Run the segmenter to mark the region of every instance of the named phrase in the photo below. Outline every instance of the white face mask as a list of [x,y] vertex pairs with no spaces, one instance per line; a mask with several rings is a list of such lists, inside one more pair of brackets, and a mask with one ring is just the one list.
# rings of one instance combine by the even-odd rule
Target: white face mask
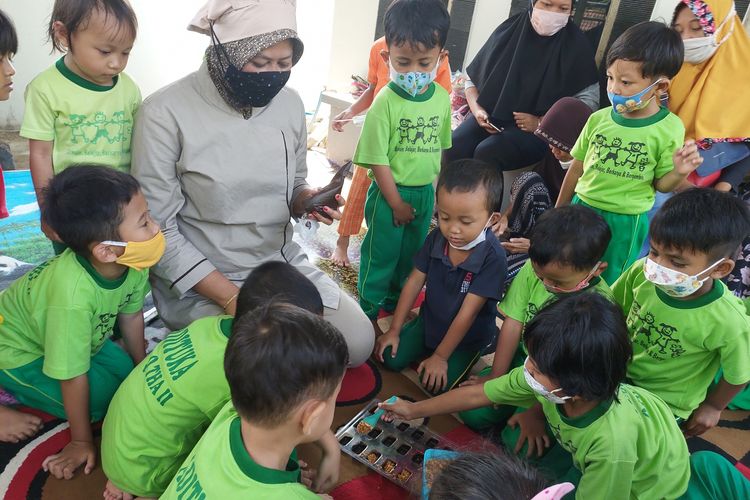
[[390,75],[390,79],[399,87],[413,97],[423,92],[428,85],[435,80],[440,63],[440,58],[438,57],[435,66],[431,72],[414,72],[416,71],[402,73],[397,71],[389,60]]
[[532,376],[526,367],[529,358],[528,355],[523,365],[524,376],[526,381],[532,390],[554,404],[562,404],[567,400],[572,399],[571,396],[565,396],[561,397],[554,394],[554,393],[563,390],[560,388],[550,391],[548,390]]
[[708,278],[708,276],[701,279],[697,278],[725,260],[726,259],[722,258],[707,268],[693,276],[668,268],[657,263],[648,258],[644,266],[644,274],[647,280],[653,283],[665,293],[671,297],[682,298],[689,296],[698,291]]
[[572,160],[564,162],[560,161],[560,165],[563,170],[568,170],[572,164],[573,160]]
[[533,8],[530,18],[531,18],[531,23],[535,31],[541,36],[551,36],[555,34],[565,27],[569,21],[571,15],[564,13],[551,12],[537,8]]
[[[686,39],[683,40],[684,48],[684,62],[692,64],[699,64],[704,62],[711,58],[722,44],[732,35],[734,28],[734,18],[736,14],[735,10],[731,9],[727,16],[716,29],[714,33],[705,37]],[[720,32],[727,23],[730,23],[729,32],[718,42],[715,35]]]
[[448,240],[449,245],[453,248],[457,250],[461,250],[466,251],[470,250],[474,248],[486,240],[486,231],[490,224],[491,217],[474,240],[464,245],[459,247],[454,245]]

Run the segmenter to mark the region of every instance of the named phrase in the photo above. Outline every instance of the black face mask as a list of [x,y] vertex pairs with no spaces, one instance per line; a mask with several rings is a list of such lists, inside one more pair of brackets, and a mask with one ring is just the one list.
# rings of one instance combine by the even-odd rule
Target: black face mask
[[245,72],[233,65],[226,51],[220,42],[211,26],[212,41],[221,66],[225,66],[224,75],[224,83],[233,100],[240,108],[265,107],[279,93],[286,84],[292,71]]

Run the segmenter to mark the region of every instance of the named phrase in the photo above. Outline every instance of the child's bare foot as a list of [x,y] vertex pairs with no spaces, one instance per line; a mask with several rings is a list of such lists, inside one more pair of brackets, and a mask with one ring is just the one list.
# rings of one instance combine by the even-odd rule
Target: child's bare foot
[[134,496],[121,490],[116,486],[109,480],[108,480],[106,484],[103,496],[105,500],[133,500]]
[[331,260],[334,264],[344,267],[348,267],[350,263],[348,256],[349,236],[339,236],[336,244],[336,248],[333,253]]
[[0,442],[6,442],[15,443],[33,436],[42,428],[43,424],[42,420],[37,416],[20,412],[11,408],[0,406]]

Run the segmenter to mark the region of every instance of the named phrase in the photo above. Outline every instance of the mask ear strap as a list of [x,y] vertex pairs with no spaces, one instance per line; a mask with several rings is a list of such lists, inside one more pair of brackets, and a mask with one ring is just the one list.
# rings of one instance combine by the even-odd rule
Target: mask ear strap
[[226,71],[226,70],[231,63],[229,56],[225,48],[218,38],[213,27],[215,22],[211,21],[209,22],[210,30],[210,34],[213,45],[217,53],[217,59],[221,62],[222,54],[227,64],[227,67],[221,67],[222,71]]

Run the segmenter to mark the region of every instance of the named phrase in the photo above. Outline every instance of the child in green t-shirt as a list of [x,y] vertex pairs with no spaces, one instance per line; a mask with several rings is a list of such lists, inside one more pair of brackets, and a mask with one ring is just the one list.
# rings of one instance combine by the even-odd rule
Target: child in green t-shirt
[[368,231],[362,244],[358,284],[360,305],[378,333],[377,317],[381,306],[392,311],[395,307],[403,285],[412,267],[412,259],[425,240],[434,208],[434,189],[432,184],[439,172],[442,150],[451,147],[450,97],[446,90],[433,82],[441,59],[447,54],[444,50],[450,19],[444,3],[438,0],[396,0],[389,7],[384,17],[385,38],[388,49],[381,54],[391,69],[391,82],[379,93],[368,112],[353,160],[355,164],[369,169],[374,181],[368,191],[365,210]]
[[660,97],[667,92],[671,80],[683,64],[683,43],[678,34],[660,22],[644,22],[629,28],[614,42],[607,55],[608,94],[613,107],[603,109],[591,115],[571,153],[574,160],[565,177],[556,206],[574,203],[590,206],[604,217],[612,230],[612,239],[602,259],[609,264],[602,277],[610,285],[637,259],[648,231],[647,213],[654,203],[655,191],[672,192],[702,161],[692,138],[684,143],[684,126],[679,118],[660,105]]
[[688,448],[665,402],[645,390],[624,384],[627,367],[632,351],[624,318],[618,306],[598,294],[580,294],[559,299],[542,309],[526,327],[524,342],[529,354],[522,366],[501,377],[487,382],[457,389],[431,399],[414,403],[399,400],[392,404],[380,404],[383,408],[406,420],[461,411],[497,403],[529,406],[539,402],[558,443],[572,456],[575,467],[564,476],[552,479],[577,483],[576,499],[676,498],[686,491],[690,474]]
[[248,276],[239,292],[235,319],[229,316],[212,316],[196,320],[188,326],[167,336],[123,382],[111,402],[102,429],[102,466],[108,479],[105,491],[105,499],[122,498],[123,493],[139,497],[158,497],[164,492],[180,466],[218,412],[230,399],[230,389],[222,369],[227,342],[237,321],[248,312],[271,300],[281,300],[322,316],[323,306],[321,297],[314,284],[293,266],[284,262],[268,262],[254,269]]
[[[19,134],[29,140],[30,167],[39,205],[44,210],[42,191],[52,177],[71,165],[85,163],[105,165],[125,172],[130,172],[131,142],[134,116],[141,102],[141,95],[136,83],[124,72],[137,32],[136,16],[127,0],[76,2],[56,0],[49,22],[48,35],[54,49],[65,53],[56,63],[33,79],[26,88],[24,120]],[[46,235],[55,242],[56,253],[60,253],[64,248],[49,227],[43,223],[42,228]]]
[[[111,399],[120,383],[145,355],[144,326],[142,308],[148,284],[148,269],[163,256],[165,241],[157,223],[151,219],[146,201],[136,180],[131,175],[101,166],[83,165],[69,168],[51,180],[44,192],[45,203],[50,209],[44,213],[45,220],[68,246],[67,250],[18,279],[0,297],[0,314],[5,319],[0,325],[0,385],[13,394],[20,402],[69,421],[72,440],[60,453],[46,458],[42,466],[56,477],[70,479],[81,464],[88,474],[95,466],[96,456],[90,422],[102,419]],[[116,319],[123,336],[125,351],[109,340]]]
[[[465,384],[479,384],[506,374],[510,369],[522,365],[524,347],[521,340],[524,327],[546,303],[567,295],[592,290],[611,298],[611,292],[600,276],[607,267],[607,263],[602,261],[602,256],[610,240],[610,231],[606,222],[599,214],[584,206],[575,205],[548,210],[539,218],[530,235],[529,261],[522,267],[503,299],[498,305],[498,309],[504,317],[498,338],[492,367],[486,367],[477,377],[473,377]],[[462,413],[461,417],[468,426],[478,430],[483,430],[502,423],[513,413],[514,407],[488,407]],[[541,418],[540,408],[536,407],[537,418]]]
[[[717,425],[722,411],[750,380],[750,318],[742,301],[733,295],[720,280],[726,277],[735,265],[733,259],[744,237],[750,233],[750,212],[744,202],[730,195],[713,190],[694,188],[675,195],[662,206],[652,220],[650,234],[650,251],[647,259],[634,263],[613,286],[614,297],[626,314],[635,355],[628,369],[628,376],[634,384],[647,389],[662,398],[679,420],[687,420],[681,425],[686,436],[698,435]],[[716,386],[709,389],[720,367],[723,372]]]
[[[177,472],[161,499],[202,498],[216,499],[247,498],[278,499],[303,498],[318,499],[317,495],[304,486],[318,492],[328,491],[338,480],[341,451],[331,428],[337,395],[340,389],[348,358],[347,344],[340,332],[321,317],[289,304],[275,302],[255,309],[237,320],[227,346],[224,367],[231,394],[231,401],[219,414]],[[315,477],[305,471],[306,467],[297,460],[295,450],[299,444],[315,442],[322,449],[322,458]]]

